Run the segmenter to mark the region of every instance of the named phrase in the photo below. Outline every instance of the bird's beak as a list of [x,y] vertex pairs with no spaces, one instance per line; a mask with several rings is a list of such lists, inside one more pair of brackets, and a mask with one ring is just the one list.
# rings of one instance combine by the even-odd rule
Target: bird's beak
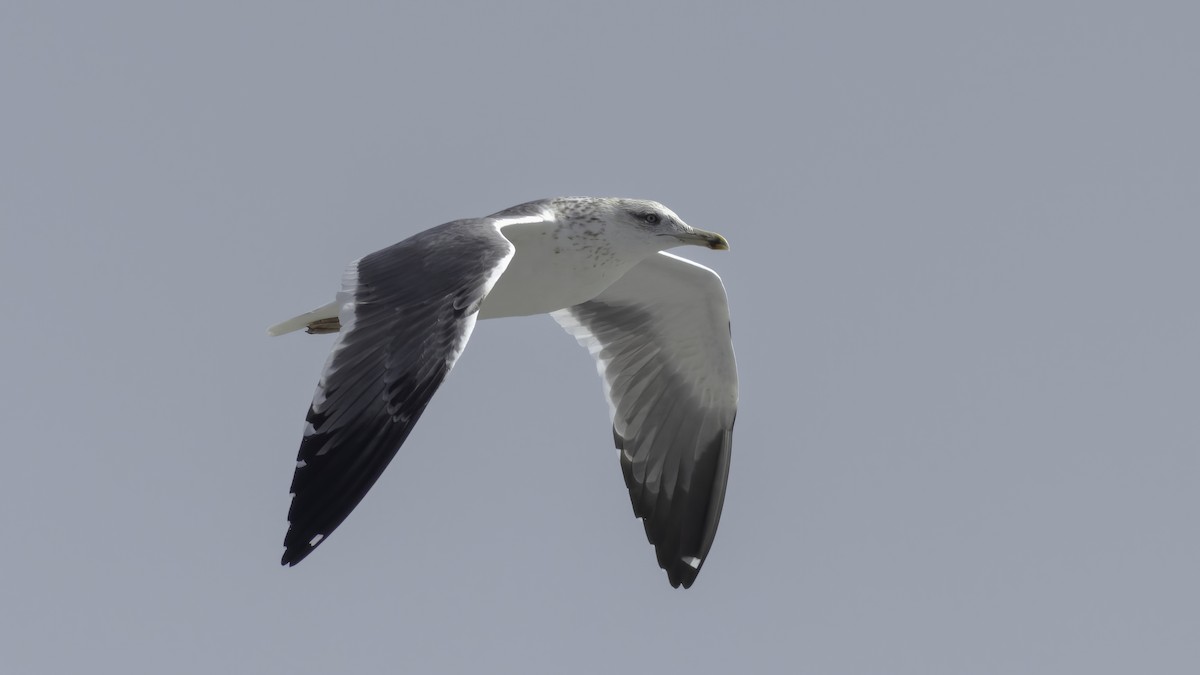
[[705,246],[713,250],[729,250],[729,243],[723,236],[714,232],[694,228],[691,232],[678,235],[679,240],[686,244],[692,244]]

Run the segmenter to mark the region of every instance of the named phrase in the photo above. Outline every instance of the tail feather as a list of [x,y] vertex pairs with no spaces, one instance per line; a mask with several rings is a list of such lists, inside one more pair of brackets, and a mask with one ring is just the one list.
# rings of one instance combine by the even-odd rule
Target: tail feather
[[323,306],[270,327],[267,332],[271,336],[278,336],[308,327],[314,322],[337,318],[340,307],[340,303],[336,300]]

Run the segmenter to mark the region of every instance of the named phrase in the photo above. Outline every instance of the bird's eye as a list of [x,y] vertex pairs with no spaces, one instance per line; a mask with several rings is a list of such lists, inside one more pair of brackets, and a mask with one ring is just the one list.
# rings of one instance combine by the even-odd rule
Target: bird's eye
[[643,218],[646,222],[650,224],[655,224],[659,222],[659,216],[654,213],[648,213],[643,216]]

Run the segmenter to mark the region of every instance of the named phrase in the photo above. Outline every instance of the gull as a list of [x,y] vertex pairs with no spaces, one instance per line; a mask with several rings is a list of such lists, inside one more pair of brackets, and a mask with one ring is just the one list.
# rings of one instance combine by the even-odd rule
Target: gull
[[693,228],[659,202],[638,199],[565,197],[527,202],[482,218],[456,220],[424,231],[349,264],[334,302],[269,328],[271,336],[306,328],[309,333],[337,333],[310,405],[293,478],[282,565],[293,566],[305,558],[343,522],[379,478],[462,353],[477,320],[548,313],[595,358],[609,407],[613,436],[635,516],[642,519],[646,534],[672,586],[690,588],[712,547],[725,496],[739,389],[725,291],[719,276],[709,268],[665,251],[686,244],[728,251],[728,242],[719,234]]

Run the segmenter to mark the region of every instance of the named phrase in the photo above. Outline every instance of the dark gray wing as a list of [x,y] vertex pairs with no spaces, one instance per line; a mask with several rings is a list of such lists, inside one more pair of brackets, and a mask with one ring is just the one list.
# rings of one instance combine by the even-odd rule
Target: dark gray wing
[[476,321],[479,305],[507,266],[515,250],[490,218],[454,222],[435,227],[350,264],[338,295],[341,330],[322,373],[309,413],[291,489],[293,496],[282,564],[293,565],[303,559],[349,515],[388,465],[465,347]]
[[553,313],[554,318],[595,356],[612,416],[614,437],[635,515],[644,519],[645,532],[673,586],[691,587],[710,549],[717,529],[725,493],[738,395],[737,373],[730,335],[726,294],[718,276],[708,268],[667,253],[660,253],[639,264],[593,300]]

